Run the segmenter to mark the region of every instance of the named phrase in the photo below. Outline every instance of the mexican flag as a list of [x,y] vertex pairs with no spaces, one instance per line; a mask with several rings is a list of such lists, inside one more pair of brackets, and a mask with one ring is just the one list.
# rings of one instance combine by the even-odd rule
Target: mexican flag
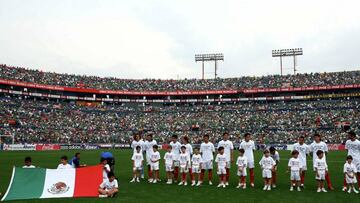
[[98,189],[100,184],[102,183],[103,177],[102,172],[103,168],[102,164],[101,165],[93,166],[81,168],[65,169],[24,168],[16,167],[14,166],[10,184],[7,191],[1,201],[26,199],[45,198],[81,197],[98,197]]

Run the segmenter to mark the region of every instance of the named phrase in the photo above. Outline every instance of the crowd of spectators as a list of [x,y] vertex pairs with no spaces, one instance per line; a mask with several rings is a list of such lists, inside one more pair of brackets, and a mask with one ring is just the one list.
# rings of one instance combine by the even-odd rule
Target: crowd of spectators
[[148,79],[136,80],[109,77],[85,76],[69,74],[63,74],[23,68],[4,65],[0,65],[0,79],[16,80],[41,84],[55,85],[72,87],[89,88],[112,90],[125,90],[148,91],[172,91],[181,90],[185,91],[198,90],[225,90],[247,88],[263,88],[286,87],[326,86],[333,85],[358,84],[360,80],[360,71],[351,71],[324,73],[311,73],[281,76],[279,75],[270,75],[259,77],[249,77],[251,76],[232,78],[222,78],[201,80],[197,79],[169,80]]
[[232,104],[169,106],[148,106],[105,104],[100,107],[88,107],[80,106],[73,102],[61,102],[30,98],[12,97],[4,94],[0,98],[0,134],[10,134],[15,135],[15,143],[129,143],[133,134],[139,132],[143,135],[152,133],[155,139],[160,143],[168,142],[171,135],[175,134],[188,136],[193,144],[199,143],[205,133],[209,134],[214,142],[219,140],[223,132],[229,132],[233,141],[237,142],[244,133],[249,132],[253,134],[256,140],[264,140],[268,143],[294,143],[299,135],[305,135],[309,143],[314,132],[318,132],[324,136],[324,140],[329,143],[340,143],[345,140],[344,125],[350,125],[351,129],[359,131],[360,99],[325,100],[307,101],[247,102]]

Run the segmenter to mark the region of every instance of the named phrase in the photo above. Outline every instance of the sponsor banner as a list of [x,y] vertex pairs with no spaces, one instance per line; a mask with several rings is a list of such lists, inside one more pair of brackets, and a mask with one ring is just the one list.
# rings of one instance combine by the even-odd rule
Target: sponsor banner
[[60,148],[60,145],[56,144],[36,144],[35,146],[35,150],[38,151],[53,150],[60,150],[61,146]]
[[3,146],[3,150],[16,151],[35,151],[35,145],[29,144],[4,144]]
[[115,143],[114,148],[123,148],[121,149],[126,148],[130,148],[132,147],[128,144],[116,144]]
[[330,151],[344,151],[345,149],[345,145],[343,144],[327,144],[329,152]]
[[61,150],[69,150],[84,149],[90,150],[99,149],[99,146],[97,145],[80,144],[61,144],[60,147]]

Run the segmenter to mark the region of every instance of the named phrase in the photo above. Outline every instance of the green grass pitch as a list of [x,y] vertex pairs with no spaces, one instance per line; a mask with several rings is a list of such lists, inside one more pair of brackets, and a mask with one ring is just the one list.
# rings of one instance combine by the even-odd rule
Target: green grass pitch
[[[244,190],[235,188],[238,182],[234,163],[231,170],[230,186],[226,188],[216,188],[218,181],[217,176],[213,176],[214,186],[208,186],[205,177],[205,182],[202,187],[198,187],[171,185],[167,185],[163,182],[156,184],[151,184],[144,181],[140,183],[128,183],[132,175],[131,159],[132,150],[125,149],[123,150],[112,150],[116,160],[115,172],[118,178],[120,191],[116,198],[84,198],[74,199],[70,198],[17,201],[12,202],[120,202],[127,202],[125,203],[135,202],[198,202],[288,202],[360,202],[360,195],[353,194],[348,194],[341,191],[343,180],[343,176],[342,171],[345,160],[346,152],[342,151],[333,151],[329,153],[327,160],[331,177],[335,190],[327,193],[316,193],[316,183],[313,172],[309,169],[305,181],[305,189],[301,192],[296,191],[292,192],[289,191],[289,173],[286,173],[287,163],[290,156],[288,151],[280,151],[281,160],[278,169],[278,181],[277,188],[270,191],[262,191],[263,182],[261,176],[260,167],[256,164],[255,177],[255,188],[248,188]],[[35,166],[47,168],[55,168],[58,164],[61,155],[66,155],[71,158],[76,151],[71,150],[66,151],[43,151],[39,152],[31,151],[5,151],[0,152],[0,192],[4,194],[8,186],[10,179],[13,165],[22,166],[24,157],[31,156]],[[82,150],[81,152],[82,163],[93,165],[98,163],[101,150],[94,150],[90,151]],[[257,164],[262,154],[258,150],[255,159]],[[162,167],[160,171],[160,176],[164,181],[165,173],[161,163]],[[312,167],[311,158],[308,158],[308,169]]]

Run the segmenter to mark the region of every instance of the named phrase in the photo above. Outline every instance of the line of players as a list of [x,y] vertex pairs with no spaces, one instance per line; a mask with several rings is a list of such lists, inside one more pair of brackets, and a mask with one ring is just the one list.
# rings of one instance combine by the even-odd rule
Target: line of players
[[[167,184],[176,183],[181,173],[181,180],[178,185],[187,185],[187,174],[189,174],[192,186],[200,186],[203,184],[206,170],[208,173],[208,183],[212,186],[213,160],[216,165],[216,171],[219,176],[219,183],[218,187],[225,187],[229,185],[230,167],[233,162],[233,152],[234,148],[233,144],[229,139],[229,134],[224,132],[223,139],[218,143],[216,151],[214,144],[210,142],[208,135],[204,135],[200,148],[193,149],[187,137],[182,137],[182,144],[178,141],[178,137],[174,135],[163,158],[167,177]],[[326,180],[329,189],[334,190],[331,181],[326,161],[326,155],[328,152],[328,148],[325,142],[321,141],[321,136],[317,133],[313,135],[314,141],[309,145],[305,144],[305,138],[302,136],[298,138],[298,142],[293,145],[292,157],[289,161],[288,166],[291,182],[290,191],[294,191],[295,186],[299,192],[304,185],[305,176],[307,169],[307,156],[313,156],[313,168],[318,185],[317,192],[327,192],[323,185]],[[145,143],[139,135],[135,135],[131,147],[135,150],[132,157],[134,178],[129,182],[140,182],[140,175],[143,179],[144,168],[143,167],[143,153],[145,153],[149,182],[156,183],[160,181],[159,174],[159,163],[161,159],[156,141],[152,139],[152,135],[148,134]],[[346,142],[345,147],[348,151],[348,156],[344,165],[344,186],[343,191],[346,191],[349,185],[348,193],[352,190],[357,193],[354,184],[358,182],[360,187],[360,171],[360,142],[353,131],[348,132],[349,138]],[[237,188],[246,188],[246,183],[247,169],[249,169],[250,177],[250,186],[254,188],[254,156],[255,144],[250,134],[246,133],[239,147],[239,156],[236,162],[238,168],[237,173],[239,177],[239,183]],[[272,146],[269,150],[265,150],[264,155],[259,163],[262,170],[262,176],[264,180],[264,190],[269,190],[276,187],[276,174],[277,166],[280,160],[279,154]],[[217,154],[214,160],[214,154],[217,150]]]

